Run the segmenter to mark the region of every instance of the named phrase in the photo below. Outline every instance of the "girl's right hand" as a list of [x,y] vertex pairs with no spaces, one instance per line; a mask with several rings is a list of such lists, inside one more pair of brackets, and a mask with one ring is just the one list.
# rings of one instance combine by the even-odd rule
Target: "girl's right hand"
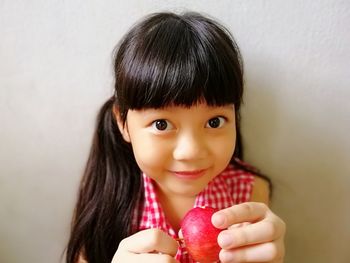
[[118,249],[115,254],[113,258],[111,263],[130,262],[130,263],[134,262],[137,263],[141,262],[160,263],[173,263],[178,262],[174,257],[176,254],[178,248],[178,244],[175,240],[160,229],[148,229],[135,233],[135,234],[124,239],[120,243]]

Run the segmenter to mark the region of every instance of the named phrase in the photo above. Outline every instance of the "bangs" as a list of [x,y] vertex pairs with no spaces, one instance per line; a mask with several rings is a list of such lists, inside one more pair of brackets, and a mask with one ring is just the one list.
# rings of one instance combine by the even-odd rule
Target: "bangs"
[[117,99],[120,106],[131,109],[160,108],[170,105],[176,105],[189,107],[203,101],[212,106],[220,106],[234,103],[237,110],[242,100],[243,85],[241,59],[238,49],[228,31],[207,18],[192,13],[181,16],[165,13],[151,16],[137,27],[133,28],[123,41],[118,51],[117,57],[122,57],[115,64]]

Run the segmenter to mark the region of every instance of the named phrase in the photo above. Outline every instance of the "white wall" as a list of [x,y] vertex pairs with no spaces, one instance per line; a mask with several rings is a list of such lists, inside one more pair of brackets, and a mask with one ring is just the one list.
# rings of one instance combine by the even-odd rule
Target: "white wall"
[[0,262],[7,263],[33,262],[37,263],[58,262],[67,240],[70,221],[79,179],[86,160],[97,109],[112,91],[111,57],[112,49],[121,36],[137,19],[150,12],[166,10],[179,11],[186,9],[205,12],[219,19],[231,29],[239,44],[245,59],[246,87],[245,105],[243,109],[243,127],[246,149],[246,158],[271,177],[275,185],[273,210],[288,223],[286,262],[310,263],[349,262],[350,226],[350,207],[347,196],[350,183],[350,140],[348,134],[350,126],[350,74],[349,70],[350,52],[350,1],[307,1],[297,0],[275,1],[134,1],[76,1],[40,1],[0,0]]

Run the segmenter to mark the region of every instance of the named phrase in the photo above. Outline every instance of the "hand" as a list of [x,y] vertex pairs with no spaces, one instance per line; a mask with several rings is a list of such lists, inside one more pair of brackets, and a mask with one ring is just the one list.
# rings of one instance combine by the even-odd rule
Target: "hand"
[[173,263],[178,262],[174,258],[178,248],[178,243],[171,237],[161,230],[157,229],[148,229],[135,233],[135,234],[124,239],[120,243],[118,249],[113,258],[112,263],[128,262],[132,263],[133,262],[140,263],[138,262],[163,263]]
[[215,227],[222,229],[226,229],[221,232],[218,237],[218,243],[222,249],[219,255],[222,263],[235,262],[259,262],[282,263],[284,256],[284,237],[286,229],[284,222],[269,209],[266,204],[254,202],[247,202],[224,209],[217,212],[212,216],[212,222]]

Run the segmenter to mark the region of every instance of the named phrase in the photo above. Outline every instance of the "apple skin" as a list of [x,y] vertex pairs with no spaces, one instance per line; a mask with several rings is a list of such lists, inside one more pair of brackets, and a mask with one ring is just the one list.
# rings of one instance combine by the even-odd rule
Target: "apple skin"
[[212,215],[218,210],[214,208],[208,207],[197,207],[188,211],[181,223],[181,229],[185,244],[188,251],[192,258],[196,261],[202,263],[210,263],[219,261],[219,253],[221,249],[217,242],[217,238],[219,234],[222,230],[217,228],[212,225],[211,220]]

